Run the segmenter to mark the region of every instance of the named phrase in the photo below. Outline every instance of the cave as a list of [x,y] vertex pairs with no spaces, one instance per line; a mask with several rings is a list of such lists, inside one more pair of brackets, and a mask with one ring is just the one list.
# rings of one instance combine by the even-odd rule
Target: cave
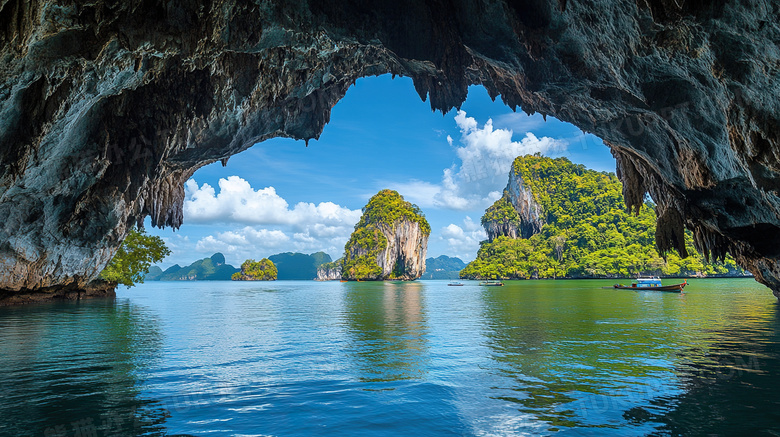
[[331,109],[357,78],[388,73],[410,77],[420,98],[443,113],[462,105],[469,85],[480,85],[512,108],[557,117],[603,139],[614,154],[628,209],[640,208],[647,193],[657,203],[659,251],[685,250],[681,243],[684,228],[692,230],[698,251],[719,260],[728,253],[780,298],[780,165],[778,80],[780,73],[780,5],[729,0],[703,1],[639,0],[625,2],[562,0],[402,0],[394,2],[320,1],[206,1],[196,0],[80,3],[67,0],[10,0],[0,3],[0,235],[0,288],[6,294],[87,288],[111,258],[131,228],[149,217],[153,226],[178,228],[182,223],[183,183],[200,167],[229,157],[272,137],[316,139],[329,119]]

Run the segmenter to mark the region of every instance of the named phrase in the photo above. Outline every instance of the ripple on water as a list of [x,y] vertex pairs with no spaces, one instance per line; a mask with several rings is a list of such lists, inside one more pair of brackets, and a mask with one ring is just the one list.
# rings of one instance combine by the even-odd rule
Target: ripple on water
[[284,282],[270,284],[204,283],[150,283],[121,293],[117,301],[66,302],[0,309],[0,435],[350,435],[468,435],[497,436],[555,434],[590,435],[693,435],[780,434],[780,310],[769,292],[748,280],[692,280],[684,295],[623,292],[599,289],[610,281],[509,281],[505,287],[446,287],[446,281],[421,281],[413,284]]

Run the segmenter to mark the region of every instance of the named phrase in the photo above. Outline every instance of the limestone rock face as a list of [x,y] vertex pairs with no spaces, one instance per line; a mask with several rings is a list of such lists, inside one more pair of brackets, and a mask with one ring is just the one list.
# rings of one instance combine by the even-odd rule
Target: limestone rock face
[[[419,223],[406,220],[401,220],[392,225],[379,225],[382,236],[387,242],[384,248],[379,251],[375,261],[380,270],[372,274],[366,275],[357,275],[348,271],[343,271],[343,279],[380,280],[386,279],[411,280],[419,278],[425,271],[425,260],[427,252],[428,235],[423,232]],[[351,258],[357,258],[365,256],[371,256],[372,249],[356,245],[346,248]]]
[[427,243],[431,230],[430,226],[419,208],[407,201],[398,193],[392,190],[382,190],[369,200],[368,204],[363,209],[363,214],[345,247],[345,253],[341,263],[343,279],[352,280],[413,280],[419,278],[425,271],[425,259],[427,252]]
[[503,197],[494,203],[486,212],[481,221],[490,241],[500,236],[505,236],[513,239],[520,238],[527,239],[540,232],[545,223],[542,207],[535,199],[530,188],[526,186],[520,173],[512,169],[510,171],[508,184],[504,191]]
[[496,238],[500,236],[505,236],[514,239],[520,238],[521,233],[518,226],[515,223],[493,220],[483,221],[483,226],[488,236],[488,240],[491,242]]
[[317,281],[323,281],[340,280],[342,277],[342,269],[341,264],[338,260],[335,262],[327,263],[320,265],[317,269]]
[[377,264],[382,268],[382,278],[388,278],[394,270],[404,272],[399,276],[395,279],[410,280],[419,278],[425,271],[425,263],[427,252],[428,235],[423,232],[419,223],[402,220],[393,227],[381,226],[382,231],[388,243],[386,248],[378,255]]
[[527,239],[540,232],[544,223],[544,218],[542,208],[534,198],[530,188],[525,186],[521,175],[514,171],[510,171],[509,180],[505,192],[508,199],[518,214],[521,223],[520,228],[520,236]]
[[646,192],[658,204],[660,249],[679,249],[684,226],[693,231],[698,249],[717,258],[729,251],[762,282],[780,294],[780,98],[780,7],[773,2],[644,0],[635,2],[542,0],[522,2],[498,0],[401,0],[394,2],[340,0],[251,2],[242,0],[159,2],[74,2],[67,0],[0,1],[0,230],[0,288],[12,291],[85,286],[106,265],[132,226],[150,215],[153,225],[179,227],[182,221],[183,184],[197,168],[232,155],[271,137],[317,138],[333,107],[356,78],[388,72],[412,77],[417,91],[435,109],[448,110],[463,103],[470,84],[480,84],[511,107],[554,116],[602,137],[615,154],[628,205],[638,209]]

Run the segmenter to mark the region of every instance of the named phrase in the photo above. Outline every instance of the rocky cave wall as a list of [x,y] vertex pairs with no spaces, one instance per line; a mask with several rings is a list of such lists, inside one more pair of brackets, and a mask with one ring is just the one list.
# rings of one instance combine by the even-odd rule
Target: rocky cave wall
[[463,103],[470,84],[480,84],[512,108],[554,116],[602,137],[615,154],[628,208],[638,208],[647,192],[659,205],[658,245],[662,250],[679,249],[683,225],[693,230],[699,250],[718,258],[729,251],[762,282],[780,294],[780,161],[778,157],[780,66],[780,7],[775,2],[752,0],[632,0],[402,0],[391,2],[342,0],[293,1],[189,0],[84,3],[64,0],[0,0],[0,225],[0,289],[20,291],[85,287],[110,259],[132,225],[151,215],[153,225],[179,227],[182,222],[183,183],[198,167],[233,155],[270,137],[316,138],[329,118],[331,108],[358,77],[390,73],[412,77],[417,93],[435,109],[446,111]]

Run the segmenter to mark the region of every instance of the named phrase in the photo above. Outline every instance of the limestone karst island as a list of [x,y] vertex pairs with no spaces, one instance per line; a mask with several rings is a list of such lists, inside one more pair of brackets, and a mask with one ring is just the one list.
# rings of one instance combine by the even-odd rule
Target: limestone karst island
[[425,261],[428,239],[431,229],[422,212],[417,206],[406,201],[398,192],[390,190],[382,190],[369,200],[368,204],[362,209],[363,214],[346,244],[344,254],[340,262],[341,278],[348,280],[413,280],[419,278],[425,271]]
[[779,436],[780,426],[780,2],[764,0],[305,0],[126,1],[0,0],[0,436],[89,437],[130,436]]

